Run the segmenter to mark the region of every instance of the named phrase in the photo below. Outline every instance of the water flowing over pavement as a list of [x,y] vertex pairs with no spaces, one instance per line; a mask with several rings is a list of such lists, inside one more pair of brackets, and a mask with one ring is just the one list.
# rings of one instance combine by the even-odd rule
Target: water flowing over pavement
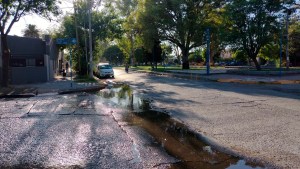
[[180,79],[155,76],[150,76],[146,74],[129,72],[131,73],[127,74],[121,70],[116,72],[116,79],[122,81],[126,81],[134,87],[138,92],[143,93],[151,100],[153,100],[153,106],[159,110],[168,110],[173,118],[177,119],[196,131],[204,135],[210,143],[221,150],[242,156],[257,161],[261,161],[269,167],[280,168],[298,168],[300,165],[300,127],[299,123],[300,119],[300,96],[296,93],[289,93],[273,90],[269,85],[254,85],[228,84]]
[[[116,70],[116,79],[107,79],[108,88],[98,93],[83,93],[60,95],[51,92],[56,88],[55,84],[65,86],[64,83],[47,83],[45,88],[41,85],[42,92],[33,98],[0,99],[0,168],[221,168],[246,168],[261,168],[260,161],[264,166],[278,168],[298,168],[300,159],[299,151],[300,139],[299,120],[300,100],[298,93],[285,93],[279,90],[269,89],[269,86],[228,84],[156,76],[120,71]],[[131,85],[122,87],[117,93],[113,88],[117,81],[126,81]],[[245,157],[247,162],[235,157],[221,152]],[[94,84],[79,84],[81,85],[94,86]],[[138,95],[143,96],[142,100],[138,99]],[[204,138],[204,143],[198,141]],[[255,163],[248,163],[249,159]]]
[[[47,94],[25,99],[1,99],[0,106],[0,168],[151,168],[154,166],[160,166],[156,168],[166,168],[178,160],[169,155],[159,147],[143,146],[133,140],[129,133],[125,132],[113,118],[112,113],[123,111],[113,104],[104,102],[98,97],[93,94],[81,93],[83,94],[58,95]],[[144,136],[134,137],[137,141],[150,136],[146,134]],[[136,146],[140,146],[137,151]]]
[[30,98],[14,98],[1,99],[0,124],[1,129],[0,142],[0,168],[168,168],[173,169],[188,168],[192,169],[201,168],[231,169],[238,168],[251,169],[260,167],[254,163],[250,163],[233,156],[219,152],[203,142],[197,133],[192,132],[180,122],[171,119],[166,112],[155,111],[151,109],[150,102],[141,98],[142,94],[137,93],[127,85],[118,84],[108,81],[108,88],[100,91],[91,93],[82,93],[80,89],[77,94],[61,95],[53,93],[46,93]]

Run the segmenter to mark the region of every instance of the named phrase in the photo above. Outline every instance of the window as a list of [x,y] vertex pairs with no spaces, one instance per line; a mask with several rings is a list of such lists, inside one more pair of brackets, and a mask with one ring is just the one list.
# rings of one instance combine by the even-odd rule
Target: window
[[37,66],[36,65],[36,62],[35,64],[36,60],[34,59],[26,59],[26,66],[30,67],[28,66],[33,67]]
[[100,65],[99,68],[102,69],[112,69],[112,66],[110,65]]
[[44,65],[44,58],[26,58],[28,59],[22,58],[11,58],[10,61],[10,66],[13,67],[43,67]]
[[13,67],[26,67],[26,59],[10,59],[10,66]]

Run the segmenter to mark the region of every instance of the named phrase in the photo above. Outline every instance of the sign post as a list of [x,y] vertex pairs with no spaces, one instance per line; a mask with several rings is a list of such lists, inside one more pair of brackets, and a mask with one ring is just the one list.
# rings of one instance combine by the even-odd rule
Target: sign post
[[[57,39],[56,40],[56,44],[63,45],[75,45],[77,42],[76,38],[59,38]],[[72,48],[70,48],[70,55],[69,59],[71,71],[70,70],[71,82],[71,87],[73,87],[72,81],[73,83],[72,70]]]
[[282,73],[282,43],[283,33],[281,25],[280,28],[280,66],[279,64],[280,68],[280,72],[279,74],[281,77]]

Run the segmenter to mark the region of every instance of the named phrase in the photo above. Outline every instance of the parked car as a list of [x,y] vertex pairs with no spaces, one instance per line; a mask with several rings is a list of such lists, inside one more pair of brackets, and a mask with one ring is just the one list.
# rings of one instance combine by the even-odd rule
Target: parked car
[[100,78],[106,77],[110,77],[114,78],[114,72],[112,66],[107,63],[99,63],[97,66],[96,75]]

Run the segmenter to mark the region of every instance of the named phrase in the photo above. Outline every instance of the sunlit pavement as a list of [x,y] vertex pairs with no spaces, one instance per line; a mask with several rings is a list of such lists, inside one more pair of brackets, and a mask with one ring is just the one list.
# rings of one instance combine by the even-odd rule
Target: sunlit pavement
[[[82,94],[60,95],[42,94],[32,98],[24,99],[0,99],[0,168],[83,168],[151,168],[154,166],[161,166],[161,168],[165,168],[176,160],[157,147],[151,147],[143,146],[141,142],[136,142],[138,136],[131,136],[122,129],[111,113],[122,111],[110,103],[105,103],[93,94]],[[136,147],[140,150],[136,153]]]

